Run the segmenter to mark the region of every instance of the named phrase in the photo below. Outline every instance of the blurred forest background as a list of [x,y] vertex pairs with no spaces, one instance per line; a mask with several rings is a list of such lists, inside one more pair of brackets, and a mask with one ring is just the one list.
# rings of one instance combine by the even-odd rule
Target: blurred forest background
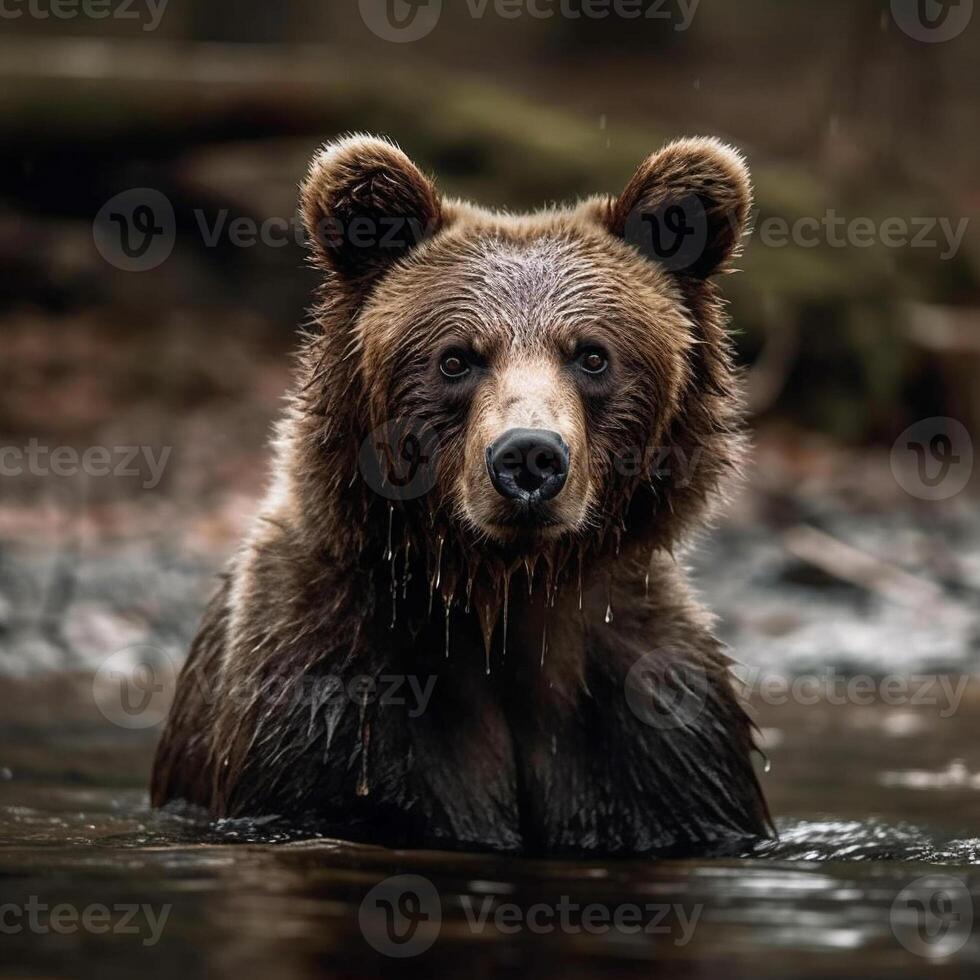
[[[290,370],[290,355],[316,280],[296,234],[245,247],[233,243],[227,224],[237,219],[292,221],[298,183],[317,144],[351,129],[389,134],[438,179],[444,192],[521,210],[596,192],[618,193],[645,155],[676,135],[715,134],[746,152],[756,179],[758,218],[821,219],[831,211],[847,219],[947,219],[952,227],[976,215],[980,201],[978,23],[946,43],[923,43],[898,27],[889,0],[757,0],[662,3],[665,19],[505,16],[490,2],[481,18],[469,3],[446,3],[437,27],[413,43],[392,43],[370,29],[354,0],[170,0],[157,9],[142,0],[111,17],[61,16],[31,14],[52,5],[10,2],[0,31],[0,445],[172,447],[163,479],[151,493],[136,479],[3,479],[0,500],[0,540],[41,539],[66,529],[91,540],[162,535],[174,546],[228,553],[266,479],[265,442]],[[792,244],[777,248],[751,238],[738,274],[726,279],[759,447],[751,478],[770,504],[808,487],[916,506],[889,475],[888,454],[897,435],[919,419],[949,415],[980,432],[980,227],[970,220],[961,245],[948,250],[935,226],[931,246]],[[176,237],[170,257],[146,272],[125,271],[104,258],[94,243],[93,221],[108,200],[132,188],[155,188],[173,205]],[[210,243],[207,232],[224,220],[223,231]]]

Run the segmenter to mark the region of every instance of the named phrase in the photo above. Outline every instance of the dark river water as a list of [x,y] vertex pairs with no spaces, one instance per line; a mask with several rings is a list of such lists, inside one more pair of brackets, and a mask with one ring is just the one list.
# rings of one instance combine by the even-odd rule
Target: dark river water
[[128,732],[73,709],[72,691],[86,687],[63,680],[54,685],[23,683],[3,689],[4,703],[18,706],[4,724],[0,782],[0,954],[5,976],[64,977],[204,976],[367,977],[395,973],[425,976],[535,975],[577,977],[665,976],[978,976],[980,948],[972,925],[980,893],[980,747],[980,688],[971,682],[950,718],[934,706],[839,705],[830,700],[779,706],[772,691],[755,698],[754,710],[768,745],[771,768],[763,777],[781,837],[739,857],[690,861],[543,862],[479,855],[398,852],[312,837],[274,823],[226,822],[211,826],[185,813],[154,813],[147,806],[145,784],[154,732]]
[[839,537],[898,562],[917,579],[897,601],[835,580],[795,554],[813,547],[813,538],[721,531],[701,554],[699,580],[730,644],[747,659],[742,673],[771,766],[761,775],[780,836],[743,854],[686,861],[544,862],[480,855],[398,852],[309,836],[274,822],[209,824],[187,813],[150,811],[145,788],[158,728],[124,729],[98,710],[91,676],[106,652],[150,642],[178,659],[197,623],[209,571],[166,553],[73,553],[60,563],[30,551],[0,550],[0,977],[339,977],[414,976],[651,977],[980,977],[980,754],[980,681],[976,680],[979,644],[980,526],[972,516],[943,530],[877,527],[865,517],[828,528]]

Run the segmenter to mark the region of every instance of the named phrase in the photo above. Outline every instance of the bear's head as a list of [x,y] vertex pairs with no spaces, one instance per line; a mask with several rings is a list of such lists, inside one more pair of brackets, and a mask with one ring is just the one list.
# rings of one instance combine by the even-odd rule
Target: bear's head
[[456,556],[439,577],[473,576],[474,563],[507,569],[543,555],[557,575],[572,554],[582,561],[673,546],[741,456],[739,392],[713,276],[726,269],[745,231],[752,197],[747,169],[737,153],[711,138],[676,141],[645,161],[621,195],[525,216],[496,213],[440,196],[433,183],[394,144],[358,135],[329,145],[313,160],[300,202],[316,265],[325,276],[314,328],[302,352],[302,378],[283,432],[299,513],[319,547],[350,553],[387,538],[387,556],[421,538],[415,554]]

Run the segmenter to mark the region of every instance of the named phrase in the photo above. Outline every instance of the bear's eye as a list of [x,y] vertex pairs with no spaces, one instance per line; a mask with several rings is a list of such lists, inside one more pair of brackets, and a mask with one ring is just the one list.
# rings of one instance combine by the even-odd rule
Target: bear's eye
[[601,375],[608,369],[608,359],[602,350],[596,348],[589,348],[581,352],[578,358],[578,363],[581,369],[588,374],[593,375]]
[[460,379],[469,373],[470,367],[466,360],[460,353],[455,352],[451,352],[444,355],[440,362],[440,370],[445,377],[452,379]]

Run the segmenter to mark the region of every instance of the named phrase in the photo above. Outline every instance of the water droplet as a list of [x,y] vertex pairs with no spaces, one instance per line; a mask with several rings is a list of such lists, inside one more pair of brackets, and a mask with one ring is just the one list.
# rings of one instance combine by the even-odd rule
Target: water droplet
[[491,611],[489,601],[485,605],[485,616],[483,626],[486,662],[486,673],[488,677],[491,673],[491,648],[493,629],[493,624],[491,618]]
[[445,657],[448,661],[450,657],[450,632],[451,610],[451,602],[447,602],[445,608]]
[[444,536],[440,534],[439,539],[437,561],[437,571],[435,585],[436,590],[439,589],[441,582],[441,574],[443,551],[445,540]]
[[356,790],[357,797],[368,797],[370,790],[368,780],[368,753],[371,731],[370,724],[366,717],[368,693],[365,689],[360,708],[361,738],[361,762],[360,773]]
[[411,538],[406,541],[402,586],[402,598],[407,599],[408,584],[411,576],[409,563],[411,546]]
[[392,555],[390,562],[390,577],[391,581],[390,588],[392,604],[392,616],[390,629],[394,629],[396,623],[397,613],[397,580],[396,565],[397,555]]
[[545,621],[542,632],[542,642],[540,666],[544,666],[547,649],[547,621]]
[[508,618],[509,602],[509,592],[510,574],[508,573],[504,579],[503,613],[502,634],[502,659],[506,660],[507,646]]
[[614,616],[610,598],[606,611],[604,620],[606,624],[610,624],[614,621]]
[[385,560],[390,560],[394,557],[392,549],[394,511],[394,504],[389,502],[389,520],[388,525],[387,548],[385,554]]

